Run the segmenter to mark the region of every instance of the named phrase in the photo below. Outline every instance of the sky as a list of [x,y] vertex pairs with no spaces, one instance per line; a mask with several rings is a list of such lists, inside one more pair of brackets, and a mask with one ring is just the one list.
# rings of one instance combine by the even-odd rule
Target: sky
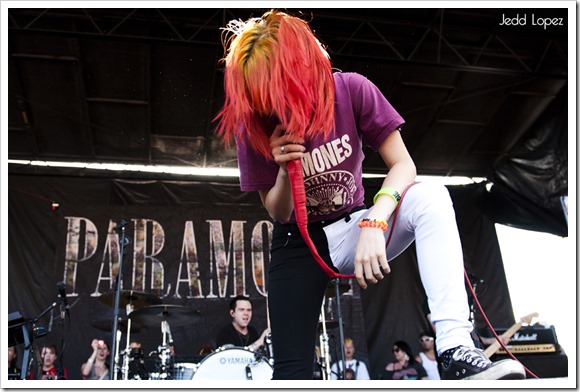
[[569,361],[574,360],[576,356],[577,305],[576,284],[577,269],[575,252],[576,246],[574,233],[564,238],[549,234],[517,229],[495,224],[499,242],[515,318],[518,322],[520,318],[537,311],[540,316],[532,321],[554,326],[559,343],[567,354]]

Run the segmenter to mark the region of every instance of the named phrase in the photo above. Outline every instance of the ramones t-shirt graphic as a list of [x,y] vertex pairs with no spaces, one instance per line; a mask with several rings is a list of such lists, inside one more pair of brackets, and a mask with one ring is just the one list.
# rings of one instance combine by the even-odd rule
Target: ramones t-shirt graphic
[[[328,138],[324,139],[322,135],[305,141],[306,150],[302,159],[302,163],[307,201],[307,209],[310,222],[334,219],[364,202],[364,191],[362,184],[363,143],[376,151],[391,133],[405,122],[394,109],[376,86],[363,76],[355,73],[335,73],[335,128]],[[238,163],[240,171],[240,185],[242,191],[251,191],[266,190],[274,186],[280,167],[271,159],[267,159],[253,150],[248,142],[237,143]],[[295,221],[292,216],[291,222]]]

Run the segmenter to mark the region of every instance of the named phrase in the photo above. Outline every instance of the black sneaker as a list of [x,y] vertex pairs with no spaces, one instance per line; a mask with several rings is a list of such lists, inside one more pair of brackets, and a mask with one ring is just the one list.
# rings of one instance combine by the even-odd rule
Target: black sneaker
[[512,379],[525,379],[525,371],[523,365],[518,362],[511,359],[507,359],[496,362],[491,362],[486,356],[482,350],[459,345],[458,347],[447,350],[440,355],[441,367],[442,372],[441,379],[446,380],[456,380],[460,379],[471,380],[489,380]]

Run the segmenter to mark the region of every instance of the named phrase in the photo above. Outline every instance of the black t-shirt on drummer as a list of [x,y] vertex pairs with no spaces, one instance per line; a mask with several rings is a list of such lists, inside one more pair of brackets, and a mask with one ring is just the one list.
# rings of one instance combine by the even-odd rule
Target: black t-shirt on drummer
[[232,345],[240,347],[246,347],[258,340],[260,336],[255,328],[249,325],[248,326],[248,332],[246,335],[242,334],[235,329],[232,323],[229,323],[220,330],[217,335],[216,342],[216,347],[220,347],[226,345]]

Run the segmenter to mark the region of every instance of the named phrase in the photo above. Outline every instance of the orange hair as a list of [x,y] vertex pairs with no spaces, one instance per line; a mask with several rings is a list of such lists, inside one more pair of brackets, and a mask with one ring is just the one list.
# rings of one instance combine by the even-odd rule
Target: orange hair
[[255,150],[271,159],[270,135],[277,123],[285,125],[287,132],[298,138],[305,138],[320,134],[327,136],[334,128],[334,82],[329,56],[304,20],[279,11],[269,11],[260,18],[252,18],[245,22],[238,20],[229,22],[222,39],[226,48],[224,85],[225,93],[225,104],[214,120],[220,120],[216,132],[227,143],[239,136],[245,136]]

